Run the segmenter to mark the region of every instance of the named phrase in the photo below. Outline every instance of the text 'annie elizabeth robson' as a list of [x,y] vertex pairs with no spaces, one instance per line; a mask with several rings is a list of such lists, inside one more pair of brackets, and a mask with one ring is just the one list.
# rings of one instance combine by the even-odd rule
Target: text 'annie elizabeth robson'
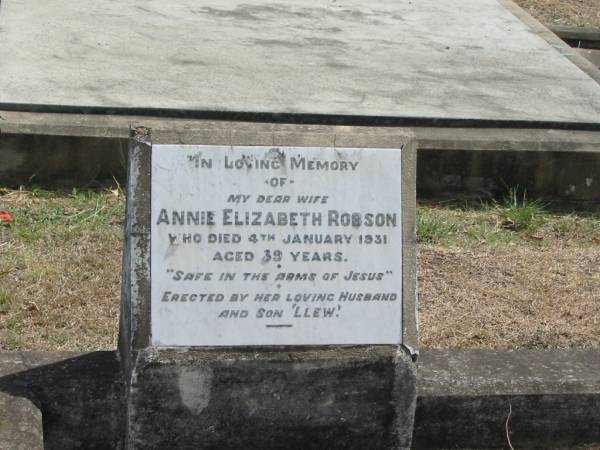
[[211,211],[168,210],[163,208],[159,211],[156,226],[167,225],[173,226],[194,225],[212,226],[216,225],[231,226],[311,226],[320,227],[324,225],[331,227],[396,227],[398,223],[396,212],[349,212],[330,209],[326,212],[290,211],[267,212],[263,211],[239,211],[229,208],[223,209],[220,215],[220,223],[217,223],[217,212]]

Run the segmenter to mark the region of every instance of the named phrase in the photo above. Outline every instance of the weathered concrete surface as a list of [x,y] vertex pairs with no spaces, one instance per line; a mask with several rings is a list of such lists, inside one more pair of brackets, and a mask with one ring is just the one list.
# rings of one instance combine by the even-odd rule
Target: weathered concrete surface
[[506,7],[506,0],[462,0],[455,2],[392,0],[361,1],[345,0],[323,5],[306,0],[275,4],[261,0],[189,0],[174,2],[139,0],[111,2],[56,0],[3,0],[0,14],[3,30],[0,36],[0,105],[9,108],[74,111],[153,110],[233,115],[248,113],[257,118],[292,115],[373,118],[551,122],[600,124],[600,86]]
[[600,27],[586,27],[564,26],[553,26],[550,30],[572,47],[579,49],[600,49]]
[[495,351],[490,350],[458,350],[450,349],[424,351],[419,362],[418,401],[413,448],[508,448],[506,426],[514,448],[573,448],[577,446],[597,446],[600,442],[600,351],[575,349],[565,351],[549,350]]
[[600,68],[600,49],[575,49],[578,53],[587,59],[593,64],[597,67]]
[[29,400],[23,397],[14,396],[0,392],[0,450],[44,450],[43,436],[42,415],[38,407]]
[[112,182],[113,176],[123,184],[125,179],[127,138],[130,124],[143,123],[172,142],[180,142],[192,131],[201,142],[238,144],[246,142],[249,135],[260,135],[261,142],[269,145],[289,141],[293,136],[299,142],[298,132],[304,133],[304,142],[334,144],[333,135],[366,132],[384,137],[408,131],[414,132],[419,149],[417,188],[419,197],[484,197],[505,194],[506,185],[526,188],[529,196],[593,205],[600,199],[600,132],[564,130],[522,129],[482,129],[416,127],[409,129],[400,128],[278,124],[116,116],[34,113],[0,111],[0,183],[7,185],[27,184],[33,176],[32,182],[47,186],[93,185],[97,182]]
[[170,350],[148,350],[140,353],[135,367],[130,413],[131,429],[129,439],[130,448],[265,449],[393,449],[410,447],[414,409],[416,376],[415,365],[404,351],[394,346],[379,346],[297,350],[290,349],[224,351],[219,349],[178,351]]
[[72,353],[12,352],[0,354],[0,393],[29,399],[41,409],[44,432],[44,446],[45,450],[88,449],[118,449],[125,432],[124,424],[125,420],[124,393],[119,363],[114,352]]
[[595,208],[600,200],[600,153],[537,152],[491,151],[486,152],[423,150],[418,151],[418,165],[417,186],[419,198],[455,198],[505,198],[509,187],[517,187],[531,199],[539,199]]
[[[545,350],[499,351],[451,349],[422,351],[419,357],[417,410],[413,448],[507,448],[505,429],[509,402],[513,408],[508,428],[514,448],[592,448],[600,444],[600,350]],[[0,391],[5,394],[28,398],[42,409],[46,449],[119,449],[124,435],[124,407],[118,394],[124,392],[119,386],[121,378],[115,352],[73,353],[24,353],[0,353]],[[257,365],[260,358],[248,355],[245,363],[238,367],[223,361],[208,361],[197,366],[198,372],[183,370],[181,378],[169,381],[157,375],[159,364],[148,355],[146,376],[180,393],[180,383],[207,386],[209,368],[213,369],[211,385],[221,390],[236,377],[246,377],[245,367],[253,367],[249,375],[259,377],[262,371],[276,373],[283,361],[270,361],[265,367]],[[266,385],[258,381],[239,395],[231,395],[223,405],[237,421],[253,409],[262,410],[278,401],[262,388]],[[309,368],[311,364],[306,358],[300,361],[299,370],[292,378],[296,392],[289,386],[290,395],[302,395],[304,386],[299,384],[300,378],[312,374],[307,385],[314,395],[304,413],[311,414],[313,400],[318,408],[327,408],[328,385],[315,383],[320,373]],[[355,362],[361,369],[329,382],[340,387],[361,376],[374,377],[375,370],[390,375],[389,360],[382,356],[379,364],[366,355],[364,360]],[[186,414],[203,407],[212,409],[208,396],[185,396],[188,406],[181,406]],[[387,387],[380,378],[372,378],[374,385],[370,391],[380,396]],[[241,399],[250,396],[265,398],[265,404],[242,403]],[[284,391],[286,378],[282,376],[276,382],[277,392]],[[361,398],[361,393],[351,389],[345,399]],[[165,363],[165,369],[173,371],[168,362],[184,356],[173,354]],[[215,377],[216,369],[226,376],[220,386]],[[175,402],[158,406],[167,409],[184,400],[177,396]],[[370,417],[372,410],[360,410],[363,420]],[[181,360],[183,367],[192,368],[191,363]],[[368,403],[368,394],[365,390],[361,399]],[[299,414],[299,406],[287,415]],[[382,414],[381,406],[375,412]],[[328,420],[335,420],[335,413]]]
[[[516,127],[502,128],[476,127],[471,128],[451,127],[435,127],[417,126],[413,127],[355,126],[316,124],[301,124],[266,122],[191,119],[151,116],[25,112],[0,110],[0,135],[64,136],[98,138],[113,138],[128,139],[130,127],[142,124],[163,136],[168,134],[170,139],[178,139],[194,130],[209,143],[217,139],[233,143],[241,142],[235,138],[239,133],[258,132],[271,135],[271,143],[292,132],[302,131],[332,135],[337,132],[348,132],[354,130],[370,130],[371,134],[388,135],[409,130],[414,133],[422,148],[446,150],[491,150],[597,152],[600,146],[600,131],[591,131],[539,128],[522,128]],[[600,71],[596,71],[600,77]]]
[[572,62],[595,81],[600,84],[600,72],[597,67],[575,52],[573,52],[572,48],[554,33],[531,16],[524,9],[520,7],[512,0],[499,0],[497,1],[510,11],[535,34],[544,40],[559,52],[559,53]]
[[100,185],[115,178],[123,182],[127,162],[126,153],[127,143],[126,139],[110,138],[92,138],[67,136],[8,134],[2,133],[0,137],[0,183],[7,185],[23,185],[33,183],[41,185],[66,186],[91,186]]

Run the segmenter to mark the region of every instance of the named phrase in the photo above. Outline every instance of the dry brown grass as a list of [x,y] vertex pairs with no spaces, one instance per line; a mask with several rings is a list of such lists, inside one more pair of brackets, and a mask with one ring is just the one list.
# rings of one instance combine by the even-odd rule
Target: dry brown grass
[[122,200],[112,193],[61,195],[11,191],[0,195],[0,210],[9,210],[16,220],[10,227],[0,225],[0,336],[0,350],[90,350],[114,348],[116,344],[121,267]]
[[425,348],[478,347],[501,348],[533,348],[600,347],[600,245],[557,244],[550,247],[516,245],[494,248],[487,246],[464,248],[448,248],[431,245],[421,246],[419,270],[420,296],[421,344]]
[[[425,348],[472,347],[517,348],[546,347],[600,347],[600,216],[573,214],[551,214],[533,209],[532,226],[518,231],[506,219],[511,208],[499,205],[470,208],[431,205],[420,208],[421,222],[431,225],[420,230],[420,235],[429,241],[419,243],[419,282],[421,346]],[[124,200],[117,190],[92,193],[37,193],[0,190],[0,210],[8,210],[16,217],[12,226],[0,226],[0,350],[90,350],[115,348],[116,342],[120,291],[122,223]]]
[[[431,226],[421,230],[421,236],[430,238],[428,242],[419,245],[419,306],[421,329],[421,346],[428,348],[473,347],[508,348],[533,348],[600,347],[600,216],[592,214],[554,214],[547,212],[535,202],[508,200],[504,203],[457,208],[446,206],[433,206],[420,209],[421,222],[433,223],[438,232],[433,234]],[[515,223],[507,222],[506,217],[520,218],[520,231],[513,230]]]
[[541,22],[548,26],[573,26],[600,27],[600,0],[515,0],[516,3]]

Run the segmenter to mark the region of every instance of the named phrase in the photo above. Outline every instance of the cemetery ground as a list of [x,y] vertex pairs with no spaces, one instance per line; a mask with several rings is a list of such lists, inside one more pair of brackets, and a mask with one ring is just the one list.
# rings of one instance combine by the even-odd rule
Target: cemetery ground
[[600,27],[600,11],[597,0],[516,0],[516,3],[527,11],[528,13],[547,26],[566,26],[589,27]]
[[[466,203],[435,202],[421,203],[418,209],[420,333],[421,348],[541,348],[600,347],[600,212],[567,211],[531,200],[517,188],[508,190],[505,200],[488,200]],[[115,348],[120,300],[121,252],[125,198],[119,186],[113,189],[58,191],[0,189],[0,210],[8,212],[13,219],[0,225],[0,349],[5,350],[91,350]]]

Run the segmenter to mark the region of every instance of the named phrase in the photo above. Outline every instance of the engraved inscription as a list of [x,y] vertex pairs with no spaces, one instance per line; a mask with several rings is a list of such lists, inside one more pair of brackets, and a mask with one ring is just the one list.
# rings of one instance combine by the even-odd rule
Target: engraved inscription
[[401,149],[380,149],[155,145],[152,149],[151,298],[152,344],[158,346],[392,344],[401,342],[402,310]]

